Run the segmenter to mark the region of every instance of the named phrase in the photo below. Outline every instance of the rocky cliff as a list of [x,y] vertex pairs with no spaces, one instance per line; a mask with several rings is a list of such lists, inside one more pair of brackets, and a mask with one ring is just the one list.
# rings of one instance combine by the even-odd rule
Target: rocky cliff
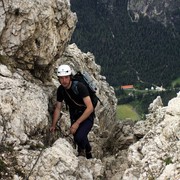
[[[180,111],[179,107],[180,99],[179,95],[170,101],[167,107],[163,107],[160,96],[149,106],[149,113],[146,120],[137,122],[127,121],[119,122],[115,121],[116,100],[113,88],[106,82],[106,78],[101,75],[101,67],[95,63],[95,58],[91,52],[84,53],[74,44],[68,44],[76,24],[77,20],[76,14],[72,13],[70,9],[70,4],[68,0],[52,0],[48,1],[38,0],[28,0],[4,1],[0,0],[0,39],[1,43],[0,48],[0,153],[0,179],[15,180],[33,180],[37,179],[41,180],[80,179],[84,180],[99,179],[175,179],[180,179],[179,155],[180,146],[179,142],[180,136]],[[49,131],[58,83],[56,76],[56,67],[62,63],[67,63],[72,66],[74,70],[85,70],[89,72],[96,83],[98,88],[97,93],[103,103],[97,105],[95,123],[93,129],[89,135],[90,140],[93,147],[93,160],[88,160],[83,157],[77,157],[75,147],[72,140],[72,136],[68,134],[69,124],[69,116],[64,107],[61,119],[58,123],[56,132],[52,135]]]
[[179,26],[180,14],[179,12],[180,2],[175,0],[145,0],[140,1],[134,0],[129,0],[128,3],[128,9],[131,20],[136,22],[139,20],[140,16],[144,16],[148,17],[152,20],[158,21],[159,22],[166,26],[170,25],[176,28],[177,25],[178,30],[179,32]]

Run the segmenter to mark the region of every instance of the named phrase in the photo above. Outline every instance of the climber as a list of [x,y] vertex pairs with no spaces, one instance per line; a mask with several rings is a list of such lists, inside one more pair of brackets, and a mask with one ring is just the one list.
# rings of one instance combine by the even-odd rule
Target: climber
[[73,134],[74,140],[78,147],[78,156],[84,156],[88,159],[92,158],[91,149],[92,149],[88,139],[88,134],[90,131],[93,125],[94,119],[94,110],[89,94],[87,87],[82,83],[78,82],[77,86],[79,93],[77,96],[72,90],[72,86],[74,82],[72,79],[72,71],[69,65],[60,65],[57,72],[57,75],[59,79],[60,85],[57,90],[57,100],[55,110],[53,116],[52,124],[49,131],[54,132],[56,125],[57,122],[59,118],[62,106],[62,103],[64,100],[68,107],[70,115],[71,125],[70,129],[70,133]]

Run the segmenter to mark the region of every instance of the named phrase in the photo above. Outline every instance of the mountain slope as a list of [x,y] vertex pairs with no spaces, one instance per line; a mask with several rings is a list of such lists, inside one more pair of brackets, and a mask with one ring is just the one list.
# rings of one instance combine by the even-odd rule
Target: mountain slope
[[171,81],[179,77],[180,77],[180,51],[179,53],[180,45],[180,39],[178,35],[178,29],[177,29],[174,37],[174,30],[172,26],[165,27],[161,22],[152,21],[146,17],[139,17],[138,23],[134,23],[132,22],[127,10],[127,0],[117,1],[111,1],[107,2],[103,1],[93,1],[87,0],[81,1],[77,0],[75,1],[71,0],[71,7],[72,11],[76,12],[78,17],[78,23],[71,41],[76,43],[83,51],[90,51],[96,56],[96,62],[102,66],[102,73],[107,77],[107,81],[113,86],[117,86],[130,83],[136,85],[141,82],[145,82],[140,86],[151,86],[152,84],[161,85],[166,87],[170,85]]

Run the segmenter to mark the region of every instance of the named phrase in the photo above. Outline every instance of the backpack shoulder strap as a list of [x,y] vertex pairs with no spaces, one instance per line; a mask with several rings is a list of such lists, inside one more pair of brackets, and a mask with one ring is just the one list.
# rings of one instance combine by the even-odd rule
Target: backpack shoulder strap
[[72,88],[73,92],[77,95],[79,94],[78,88],[77,87],[78,81],[74,80],[73,82],[72,80]]
[[65,91],[71,101],[76,105],[80,107],[87,107],[85,105],[77,103],[70,95],[65,89]]
[[65,96],[66,92],[64,88],[63,87],[63,92],[62,90],[63,95],[66,108],[67,111],[69,109],[67,103],[65,99]]

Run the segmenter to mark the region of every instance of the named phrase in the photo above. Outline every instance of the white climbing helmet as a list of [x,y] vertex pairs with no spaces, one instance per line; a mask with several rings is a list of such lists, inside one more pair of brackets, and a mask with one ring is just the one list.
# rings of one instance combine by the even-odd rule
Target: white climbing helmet
[[68,76],[72,74],[72,71],[69,65],[60,65],[58,68],[57,74],[58,78],[60,76]]

